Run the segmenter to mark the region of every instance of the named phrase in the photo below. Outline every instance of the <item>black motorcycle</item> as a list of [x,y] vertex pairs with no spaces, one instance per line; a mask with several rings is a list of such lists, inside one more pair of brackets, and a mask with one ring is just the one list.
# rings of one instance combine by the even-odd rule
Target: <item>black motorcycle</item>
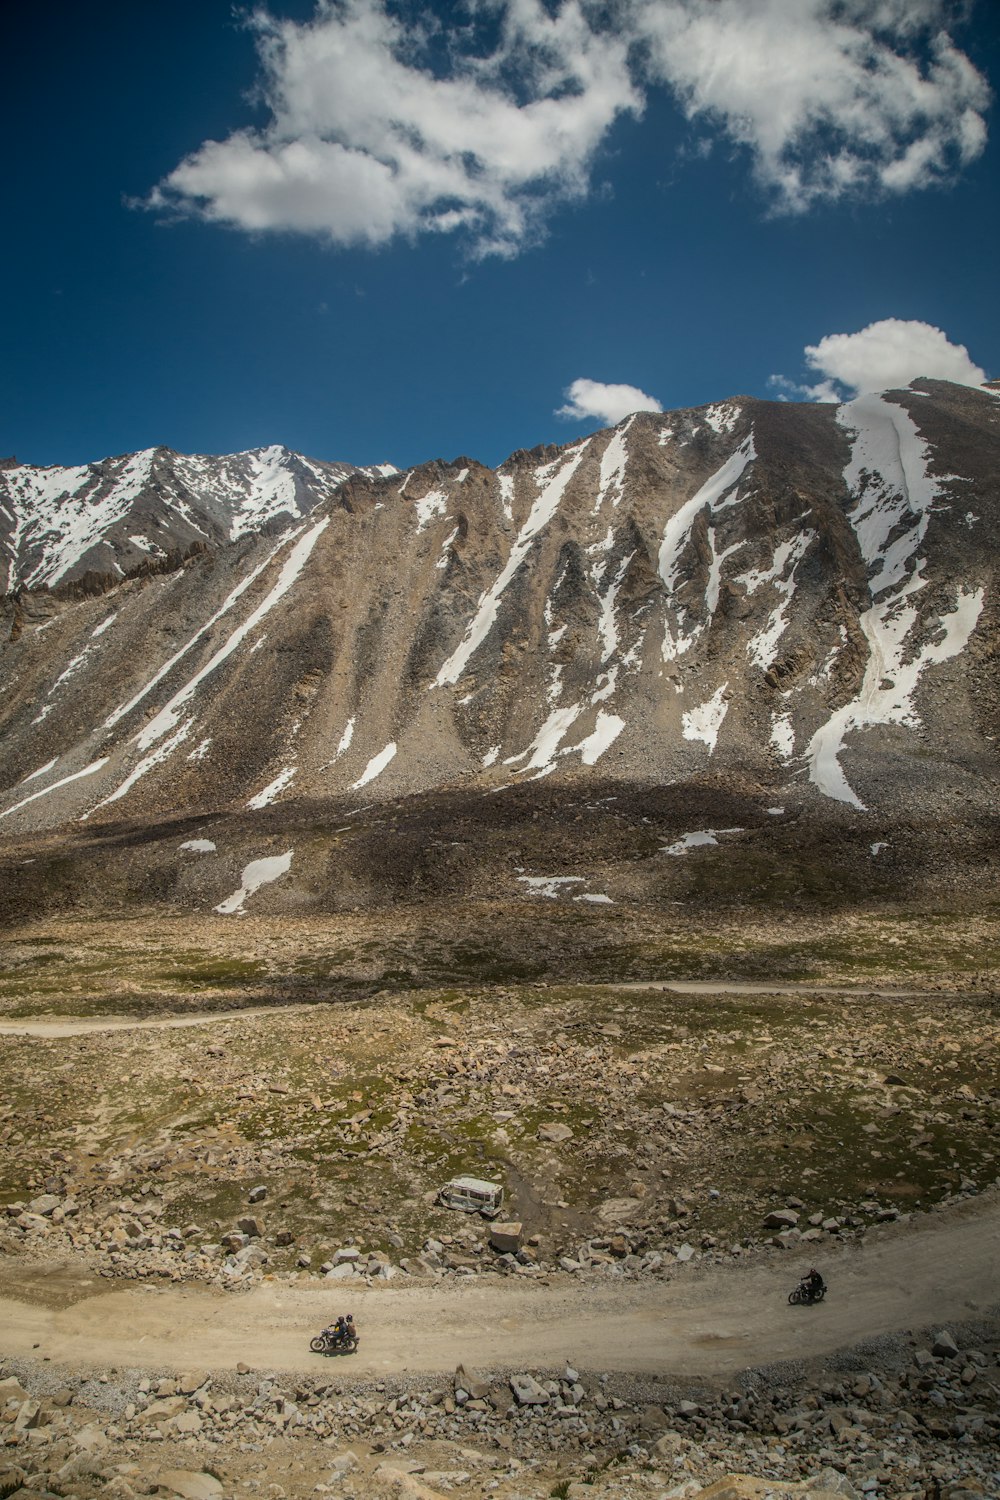
[[802,1281],[798,1287],[789,1294],[788,1301],[790,1305],[812,1305],[822,1301],[825,1296],[827,1289],[825,1283],[814,1284],[808,1281]]
[[333,1326],[325,1328],[319,1335],[312,1338],[310,1342],[310,1350],[315,1353],[328,1354],[353,1353],[358,1347],[360,1341],[358,1333],[348,1333]]

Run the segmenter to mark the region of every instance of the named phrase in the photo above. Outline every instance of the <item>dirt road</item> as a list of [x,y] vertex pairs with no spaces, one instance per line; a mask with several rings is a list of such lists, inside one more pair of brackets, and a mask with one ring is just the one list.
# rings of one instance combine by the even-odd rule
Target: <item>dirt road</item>
[[[0,1020],[0,1035],[28,1036],[46,1039],[64,1039],[84,1035],[125,1030],[184,1028],[282,1014],[292,1014],[309,1009],[324,1008],[324,1002],[272,1006],[249,1006],[237,1009],[143,1018],[109,1015],[89,1017],[69,1016],[62,1017],[42,1016]],[[755,995],[849,996],[853,994],[891,999],[919,998],[940,999],[939,992],[916,989],[882,988],[798,982],[702,981],[650,980],[643,982],[629,982],[575,987],[632,992],[659,990],[682,995]]]
[[781,1359],[815,1357],[877,1334],[976,1317],[1000,1304],[1000,1199],[994,1193],[913,1223],[871,1232],[862,1245],[824,1252],[820,1263],[832,1287],[827,1301],[815,1308],[789,1308],[786,1294],[807,1265],[806,1251],[742,1267],[680,1268],[670,1282],[531,1284],[481,1277],[440,1285],[377,1286],[264,1282],[249,1294],[227,1294],[197,1287],[114,1285],[66,1270],[25,1270],[12,1260],[0,1265],[0,1354],[49,1357],[76,1369],[111,1365],[171,1369],[231,1367],[241,1360],[256,1368],[317,1372],[334,1367],[308,1352],[308,1336],[340,1312],[353,1311],[363,1336],[359,1354],[335,1364],[339,1376],[448,1372],[461,1360],[478,1369],[553,1366],[568,1358],[581,1369],[717,1376]]
[[66,1017],[44,1017],[16,1019],[0,1019],[0,1035],[28,1036],[43,1039],[58,1040],[93,1034],[121,1031],[179,1029],[273,1016],[294,1014],[306,1009],[316,1009],[316,1005],[298,1004],[289,1005],[248,1007],[223,1011],[203,1012],[158,1017],[130,1018],[126,1016]]

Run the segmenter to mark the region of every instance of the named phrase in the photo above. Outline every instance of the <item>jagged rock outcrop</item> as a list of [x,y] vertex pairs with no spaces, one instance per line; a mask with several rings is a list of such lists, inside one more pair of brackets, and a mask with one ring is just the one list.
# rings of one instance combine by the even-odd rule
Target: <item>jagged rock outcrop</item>
[[[0,563],[7,593],[20,587],[64,589],[68,582],[91,578],[91,592],[157,563],[185,556],[200,545],[225,543],[252,532],[285,527],[310,511],[356,469],[354,465],[310,460],[277,445],[221,457],[183,455],[163,446],[72,468],[38,468],[0,459]],[[366,472],[395,472],[386,465]]]

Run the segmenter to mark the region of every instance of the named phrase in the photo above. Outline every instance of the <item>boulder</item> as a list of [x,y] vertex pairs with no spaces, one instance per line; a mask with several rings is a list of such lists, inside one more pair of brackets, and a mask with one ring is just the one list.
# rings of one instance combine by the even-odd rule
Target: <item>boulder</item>
[[547,1405],[550,1399],[548,1392],[528,1373],[514,1374],[509,1377],[509,1383],[519,1405],[523,1406],[534,1405]]
[[500,1253],[516,1253],[521,1247],[523,1231],[523,1225],[520,1221],[494,1222],[490,1227],[489,1238],[491,1246]]
[[184,1395],[192,1395],[208,1383],[210,1377],[207,1370],[183,1373],[177,1382],[177,1393]]
[[463,1389],[472,1400],[484,1400],[488,1397],[491,1387],[489,1381],[482,1380],[469,1373],[464,1365],[460,1364],[456,1369],[454,1379],[454,1386],[456,1390]]
[[935,1336],[932,1345],[932,1353],[940,1357],[953,1358],[958,1355],[959,1349],[952,1335],[946,1330],[941,1330]]
[[221,1500],[223,1489],[221,1482],[209,1473],[176,1469],[162,1470],[155,1483],[155,1490],[173,1496],[181,1497],[181,1500]]
[[246,1216],[237,1220],[237,1228],[251,1239],[263,1237],[265,1231],[263,1221],[255,1216]]
[[60,1204],[60,1200],[55,1194],[45,1193],[30,1201],[27,1206],[28,1213],[47,1218],[51,1216],[53,1212]]
[[769,1212],[763,1222],[765,1228],[778,1230],[795,1228],[798,1224],[799,1214],[796,1210],[785,1208]]
[[258,1185],[251,1189],[248,1195],[248,1200],[250,1204],[255,1204],[264,1200],[267,1195],[267,1188],[263,1185]]
[[537,1132],[538,1140],[554,1143],[561,1143],[573,1138],[573,1132],[570,1127],[560,1122],[545,1122],[540,1125]]

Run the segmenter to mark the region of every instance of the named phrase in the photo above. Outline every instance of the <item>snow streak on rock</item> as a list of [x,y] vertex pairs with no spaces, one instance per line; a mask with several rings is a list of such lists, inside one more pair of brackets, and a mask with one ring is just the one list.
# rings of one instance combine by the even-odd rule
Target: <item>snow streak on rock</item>
[[31,803],[56,791],[65,786],[96,773],[107,764],[109,757],[105,756],[98,759],[79,771],[68,775],[53,783],[49,786],[28,796],[10,807],[0,814],[0,818],[6,817]]
[[189,719],[182,722],[175,732],[154,750],[141,759],[126,778],[115,790],[82,816],[81,821],[86,821],[96,811],[123,798],[142,777],[155,767],[165,762],[176,747],[189,737],[194,721]]
[[370,759],[360,778],[352,785],[351,790],[358,790],[377,778],[385,769],[395,756],[397,752],[397,746],[395,742],[389,742],[383,750]]
[[614,429],[604,450],[601,460],[599,489],[593,512],[597,515],[608,499],[616,509],[624,494],[625,477],[627,464],[627,450],[625,438],[635,418],[633,413],[621,426]]
[[916,639],[917,609],[906,601],[926,585],[922,574],[927,562],[920,552],[934,504],[945,481],[929,474],[930,453],[908,412],[879,395],[867,395],[845,405],[838,411],[838,421],[854,435],[852,458],[843,475],[856,503],[848,514],[868,571],[873,604],[858,619],[869,646],[869,657],[859,696],[836,711],[814,734],[807,749],[810,779],[825,795],[863,809],[864,805],[847,781],[839,760],[847,733],[879,724],[919,724],[913,696],[925,667],[951,659],[966,647],[984,605],[984,589],[956,588],[954,609],[938,617],[938,639]]
[[328,519],[323,519],[307,531],[295,544],[279,575],[277,582],[262,602],[213,655],[207,664],[176,692],[167,704],[137,736],[136,741],[141,749],[145,749],[173,727],[182,706],[192,698],[199,685],[219,667],[289,591],[304,567],[318,539],[329,523]]
[[778,643],[787,626],[787,614],[795,592],[795,575],[797,567],[816,536],[812,530],[804,530],[790,540],[782,543],[775,550],[771,568],[765,571],[752,570],[735,580],[744,584],[749,595],[763,585],[770,584],[783,597],[777,607],[771,612],[767,625],[747,643],[747,652],[752,662],[764,671],[771,666],[777,655]]
[[248,801],[247,805],[249,809],[258,810],[264,808],[274,802],[283,790],[293,782],[297,772],[297,767],[293,765],[282,770],[270,784]]
[[590,439],[567,451],[555,464],[542,466],[535,471],[535,479],[540,491],[514,543],[505,566],[491,588],[481,596],[475,613],[460,644],[440,669],[432,686],[436,687],[457,683],[472,656],[486,638],[495,623],[501,598],[536,537],[554,516],[567,485],[578,467]]
[[[707,507],[711,513],[716,513],[734,503],[739,498],[737,487],[747,467],[756,457],[752,432],[716,473],[712,475],[688,501],[681,505],[667,523],[659,551],[658,565],[660,574],[671,602],[681,580],[683,554],[690,540],[692,527],[698,514]],[[696,623],[688,627],[686,611],[675,603],[676,635],[666,626],[662,650],[663,659],[667,662],[689,651],[706,626]],[[708,612],[710,619],[715,610],[713,606]],[[712,582],[710,578],[709,589],[711,594]]]

